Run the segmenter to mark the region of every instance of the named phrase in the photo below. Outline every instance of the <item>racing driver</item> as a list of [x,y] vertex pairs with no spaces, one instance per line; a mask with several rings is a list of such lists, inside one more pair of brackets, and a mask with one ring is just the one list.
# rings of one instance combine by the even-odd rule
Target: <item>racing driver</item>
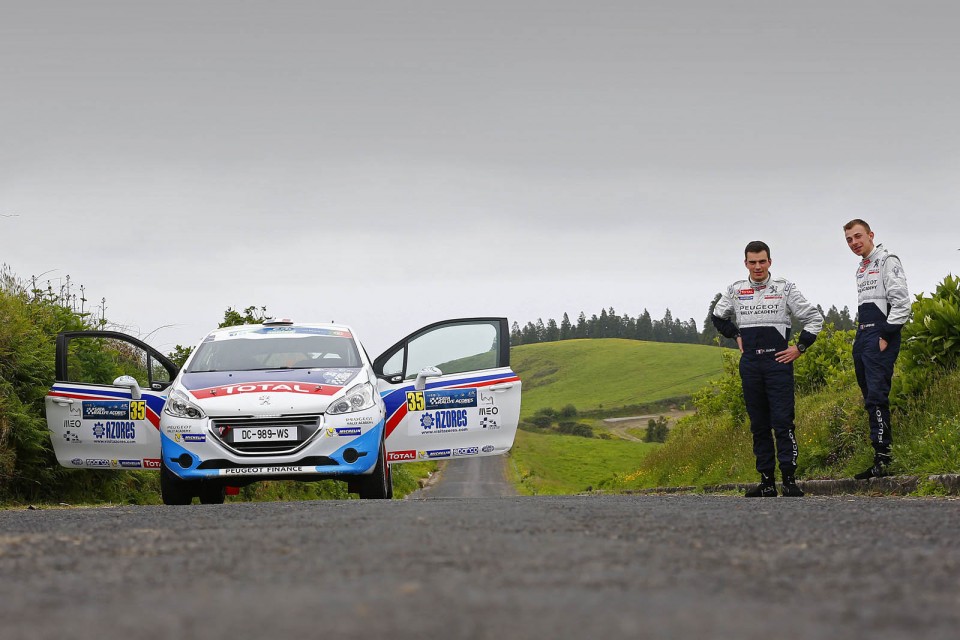
[[860,219],[853,219],[844,226],[846,241],[850,249],[861,258],[856,275],[858,298],[858,325],[853,350],[853,356],[857,380],[862,392],[870,423],[870,439],[875,452],[873,466],[855,475],[856,479],[887,476],[891,458],[891,434],[889,400],[894,365],[900,350],[902,327],[910,318],[911,304],[904,272],[900,260],[881,245],[874,245],[874,234],[867,223]]
[[[756,467],[761,477],[760,484],[745,492],[746,497],[776,497],[775,468],[778,460],[782,477],[782,496],[801,497],[803,493],[795,479],[798,451],[794,430],[795,408],[793,362],[813,344],[822,327],[822,317],[818,309],[808,302],[792,282],[768,273],[772,262],[768,245],[760,240],[746,244],[744,262],[749,274],[748,278],[733,283],[715,305],[712,320],[718,331],[726,337],[736,339],[742,355],[739,366],[746,409],[750,419]],[[797,343],[790,345],[791,315],[803,324]]]

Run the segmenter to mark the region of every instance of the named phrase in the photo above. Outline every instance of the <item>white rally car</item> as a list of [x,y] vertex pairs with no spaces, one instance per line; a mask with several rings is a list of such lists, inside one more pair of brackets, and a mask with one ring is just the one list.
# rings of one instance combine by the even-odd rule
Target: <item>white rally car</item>
[[74,469],[159,469],[162,493],[165,504],[189,504],[195,496],[203,503],[222,503],[227,489],[266,479],[342,479],[362,498],[391,498],[390,463],[503,454],[512,447],[519,418],[521,382],[509,365],[509,336],[506,318],[474,318],[438,322],[407,336],[371,362],[352,329],[344,325],[295,323],[287,320],[219,329],[207,334],[180,369],[149,345],[121,333],[105,331],[71,331],[57,336],[56,382],[46,397],[46,415],[54,449],[60,464]]

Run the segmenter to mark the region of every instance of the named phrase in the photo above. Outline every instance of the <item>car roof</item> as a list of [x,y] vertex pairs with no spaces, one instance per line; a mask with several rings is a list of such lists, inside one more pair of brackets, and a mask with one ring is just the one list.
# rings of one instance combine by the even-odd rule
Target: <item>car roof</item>
[[205,340],[223,340],[243,338],[273,337],[303,335],[327,335],[337,337],[354,338],[353,330],[348,325],[329,323],[301,323],[283,322],[269,323],[240,325],[215,329],[206,335]]

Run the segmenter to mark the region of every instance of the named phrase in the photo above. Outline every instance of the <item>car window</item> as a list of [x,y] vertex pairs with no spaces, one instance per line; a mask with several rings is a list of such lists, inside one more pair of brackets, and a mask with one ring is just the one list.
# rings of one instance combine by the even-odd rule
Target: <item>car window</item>
[[198,349],[188,368],[187,372],[214,371],[233,371],[284,368],[299,368],[360,367],[362,363],[353,338],[337,336],[288,334],[276,337],[251,334],[246,336],[204,341]]
[[[418,336],[410,341],[407,348],[407,363],[404,378],[409,379],[415,378],[421,369],[432,366],[438,367],[444,374],[450,374],[497,367],[500,350],[499,324],[494,323],[466,323],[468,324],[442,326]],[[394,362],[395,356],[391,358],[384,367],[384,374],[392,363],[394,367],[399,367],[399,362]]]
[[70,339],[67,350],[67,374],[66,381],[110,385],[118,376],[127,375],[134,377],[140,386],[148,386],[151,379],[150,371],[154,371],[153,380],[160,381],[169,381],[169,373],[144,350],[128,342],[112,338],[82,336]]

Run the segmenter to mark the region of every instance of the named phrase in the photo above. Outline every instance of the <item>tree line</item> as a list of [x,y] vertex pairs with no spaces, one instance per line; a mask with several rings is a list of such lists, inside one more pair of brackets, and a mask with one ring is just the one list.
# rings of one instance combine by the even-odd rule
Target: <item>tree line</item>
[[[709,306],[702,330],[698,330],[696,321],[692,318],[685,321],[675,318],[668,307],[662,319],[653,319],[646,307],[639,316],[618,315],[612,306],[588,317],[582,310],[575,323],[571,321],[568,313],[564,313],[559,323],[554,319],[529,321],[521,327],[517,320],[511,324],[511,346],[578,339],[616,338],[672,343],[715,344],[719,343],[723,346],[733,346],[734,342],[721,337],[710,320],[715,306],[722,295],[718,292]],[[845,305],[841,311],[832,305],[826,313],[818,304],[817,307],[826,323],[832,323],[835,329],[846,330],[855,328],[855,319]],[[795,323],[793,330],[794,336],[799,332],[800,326]]]

